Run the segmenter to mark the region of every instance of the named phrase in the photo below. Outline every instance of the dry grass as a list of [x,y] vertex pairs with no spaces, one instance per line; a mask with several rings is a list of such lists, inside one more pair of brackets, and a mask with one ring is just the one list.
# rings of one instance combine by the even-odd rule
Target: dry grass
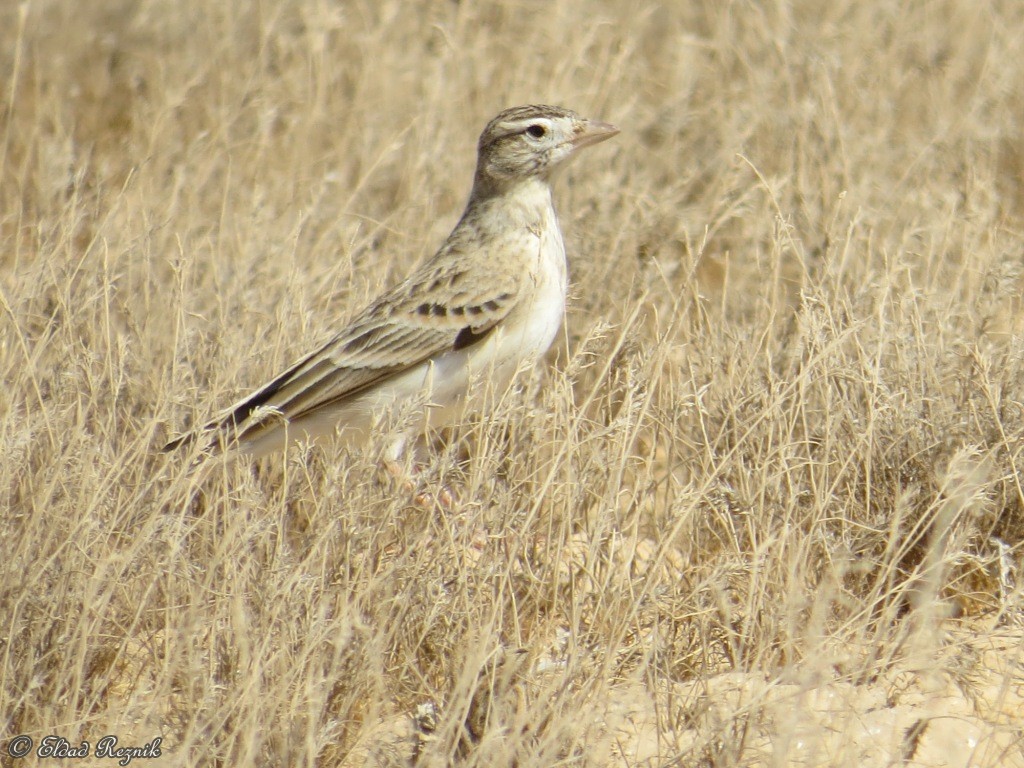
[[[712,693],[723,672],[751,674],[771,686],[888,685],[907,670],[970,687],[980,673],[970,643],[1021,613],[1011,580],[1024,538],[1022,293],[1024,274],[1024,7],[1012,0],[679,3],[677,8],[619,2],[431,3],[56,0],[0,6],[0,499],[0,603],[8,632],[0,648],[2,736],[61,734],[74,744],[110,733],[135,746],[163,737],[161,765],[589,765],[622,764],[742,765],[800,762],[764,696],[737,703]],[[322,449],[197,473],[155,452],[164,438],[221,407],[323,339],[334,325],[440,244],[465,202],[479,129],[501,107],[531,101],[559,103],[619,124],[623,134],[578,162],[556,189],[576,288],[563,342],[546,370],[439,445],[423,483],[455,485],[464,501],[454,512],[424,511],[378,473],[375,449],[351,456]],[[613,721],[624,690],[648,703],[648,725],[632,748]],[[977,712],[986,739],[1009,734],[1004,760],[1021,758],[1021,719]],[[863,756],[845,753],[802,764],[864,765]],[[694,684],[725,710],[698,707]],[[921,732],[907,732],[904,757],[914,755]]]

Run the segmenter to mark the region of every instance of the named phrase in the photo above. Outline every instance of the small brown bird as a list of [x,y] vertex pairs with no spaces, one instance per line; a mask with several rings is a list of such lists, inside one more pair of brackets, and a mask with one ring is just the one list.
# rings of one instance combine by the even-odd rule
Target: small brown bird
[[563,318],[567,287],[566,254],[549,187],[553,173],[582,149],[617,135],[619,129],[556,106],[530,105],[504,110],[488,124],[479,138],[477,166],[470,198],[461,219],[439,251],[402,282],[365,307],[333,338],[200,429],[169,442],[165,452],[199,440],[213,453],[229,450],[260,456],[282,448],[290,441],[312,439],[337,434],[348,443],[364,441],[376,420],[393,409],[409,406],[418,414],[409,430],[388,447],[387,461],[397,462],[410,436],[457,421],[472,382],[483,379],[500,394],[520,368],[534,364],[552,344]]

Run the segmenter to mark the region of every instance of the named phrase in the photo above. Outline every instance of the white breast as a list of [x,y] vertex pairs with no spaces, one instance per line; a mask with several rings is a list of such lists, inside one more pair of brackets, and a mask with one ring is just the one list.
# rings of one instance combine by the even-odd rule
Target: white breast
[[517,304],[483,342],[443,354],[379,385],[346,406],[347,413],[342,420],[353,424],[352,410],[358,410],[368,420],[371,414],[382,412],[418,393],[429,404],[424,413],[425,420],[434,428],[460,419],[468,390],[485,391],[498,398],[504,393],[516,372],[536,364],[554,341],[564,318],[567,284],[566,254],[548,188],[546,184],[525,191],[523,198],[511,202],[518,225],[512,228],[517,247],[530,256],[529,265]]
[[552,222],[552,226],[546,226],[538,240],[537,268],[530,280],[529,293],[514,313],[516,317],[509,317],[509,342],[520,347],[520,357],[537,359],[544,354],[554,341],[564,317],[567,287],[566,258],[562,237],[556,222]]
[[518,303],[482,343],[435,358],[430,365],[428,388],[434,408],[430,409],[430,422],[435,426],[456,419],[467,388],[488,390],[493,395],[501,397],[517,371],[534,366],[554,342],[564,318],[567,284],[567,270],[564,246],[547,186],[539,191],[543,194],[534,210],[533,221],[528,229],[520,229],[523,247],[531,256]]

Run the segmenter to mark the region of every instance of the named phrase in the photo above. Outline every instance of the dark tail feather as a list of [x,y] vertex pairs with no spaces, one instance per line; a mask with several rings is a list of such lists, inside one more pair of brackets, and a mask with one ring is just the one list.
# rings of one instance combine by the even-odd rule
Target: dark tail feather
[[231,434],[225,433],[224,429],[226,425],[222,423],[213,423],[180,436],[170,441],[162,447],[161,452],[167,454],[184,448],[188,448],[201,441],[204,452],[213,455],[217,455],[226,451],[235,443],[236,439],[231,429]]
[[193,444],[201,436],[205,435],[209,437],[209,448],[216,453],[223,451],[239,437],[238,431],[245,420],[277,393],[291,377],[296,369],[305,364],[306,360],[304,359],[238,404],[224,416],[205,425],[170,441],[160,450],[165,454]]
[[196,432],[191,432],[170,441],[161,448],[161,453],[168,453],[173,452],[185,446],[191,445],[196,439]]

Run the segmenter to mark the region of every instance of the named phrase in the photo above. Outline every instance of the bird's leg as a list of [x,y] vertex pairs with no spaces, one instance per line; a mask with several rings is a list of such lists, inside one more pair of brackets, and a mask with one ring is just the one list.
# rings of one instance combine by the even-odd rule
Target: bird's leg
[[383,456],[383,464],[386,470],[402,484],[403,489],[410,493],[414,493],[414,503],[423,508],[439,507],[445,510],[451,510],[455,504],[455,496],[451,489],[446,486],[441,486],[437,492],[429,492],[425,490],[417,490],[416,476],[420,473],[422,465],[417,462],[416,454],[419,443],[413,446],[413,454],[411,463],[403,459],[407,443],[407,436],[402,435],[389,445]]

